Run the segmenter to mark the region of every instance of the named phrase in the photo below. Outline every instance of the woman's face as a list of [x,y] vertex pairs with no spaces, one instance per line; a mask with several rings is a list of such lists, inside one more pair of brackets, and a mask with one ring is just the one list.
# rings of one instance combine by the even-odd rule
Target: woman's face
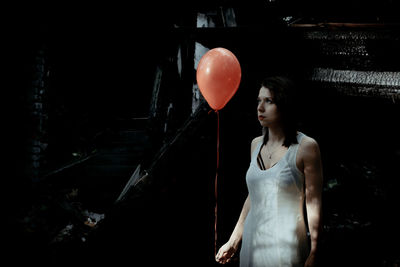
[[269,127],[272,125],[279,123],[280,115],[277,106],[274,101],[273,96],[268,88],[264,87],[261,87],[258,97],[258,105],[257,107],[258,119],[263,127]]

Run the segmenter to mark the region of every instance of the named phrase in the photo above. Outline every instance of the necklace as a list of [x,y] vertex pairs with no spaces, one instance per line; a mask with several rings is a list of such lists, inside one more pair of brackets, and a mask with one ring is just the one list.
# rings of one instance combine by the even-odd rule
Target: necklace
[[271,150],[267,148],[267,145],[265,145],[267,152],[267,154],[269,154],[268,158],[271,159],[272,155],[277,151],[280,146],[282,146],[282,144],[281,144],[277,146],[273,151],[268,153],[269,150]]

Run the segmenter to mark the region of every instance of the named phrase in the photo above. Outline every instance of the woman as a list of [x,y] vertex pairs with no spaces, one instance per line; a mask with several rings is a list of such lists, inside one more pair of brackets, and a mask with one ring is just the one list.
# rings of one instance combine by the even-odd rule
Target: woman
[[[291,81],[284,77],[271,77],[264,80],[259,91],[257,112],[260,123],[263,128],[263,136],[256,137],[251,144],[251,163],[246,175],[246,181],[249,193],[246,199],[237,223],[228,242],[221,247],[216,256],[216,261],[223,264],[229,261],[237,250],[241,240],[240,261],[240,267],[293,266],[315,266],[315,259],[321,226],[321,206],[322,178],[323,174],[319,146],[315,140],[296,130],[294,109],[293,85]],[[307,234],[307,229],[310,235],[310,242]]]

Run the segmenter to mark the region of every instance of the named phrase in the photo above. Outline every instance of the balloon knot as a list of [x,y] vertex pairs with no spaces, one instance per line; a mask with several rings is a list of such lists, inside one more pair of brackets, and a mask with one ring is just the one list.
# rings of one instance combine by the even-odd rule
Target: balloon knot
[[216,113],[220,112],[217,110],[211,109],[213,110],[209,110],[208,115],[214,111]]

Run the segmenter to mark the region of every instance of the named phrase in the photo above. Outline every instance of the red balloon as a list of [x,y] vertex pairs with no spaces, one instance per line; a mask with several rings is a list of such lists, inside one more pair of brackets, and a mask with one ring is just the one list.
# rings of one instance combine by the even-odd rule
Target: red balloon
[[215,110],[219,110],[223,108],[233,96],[236,92],[239,86],[241,78],[241,68],[238,60],[232,52],[224,48],[215,48],[208,51],[201,59],[198,65],[196,76],[197,81],[200,91],[210,106]]

